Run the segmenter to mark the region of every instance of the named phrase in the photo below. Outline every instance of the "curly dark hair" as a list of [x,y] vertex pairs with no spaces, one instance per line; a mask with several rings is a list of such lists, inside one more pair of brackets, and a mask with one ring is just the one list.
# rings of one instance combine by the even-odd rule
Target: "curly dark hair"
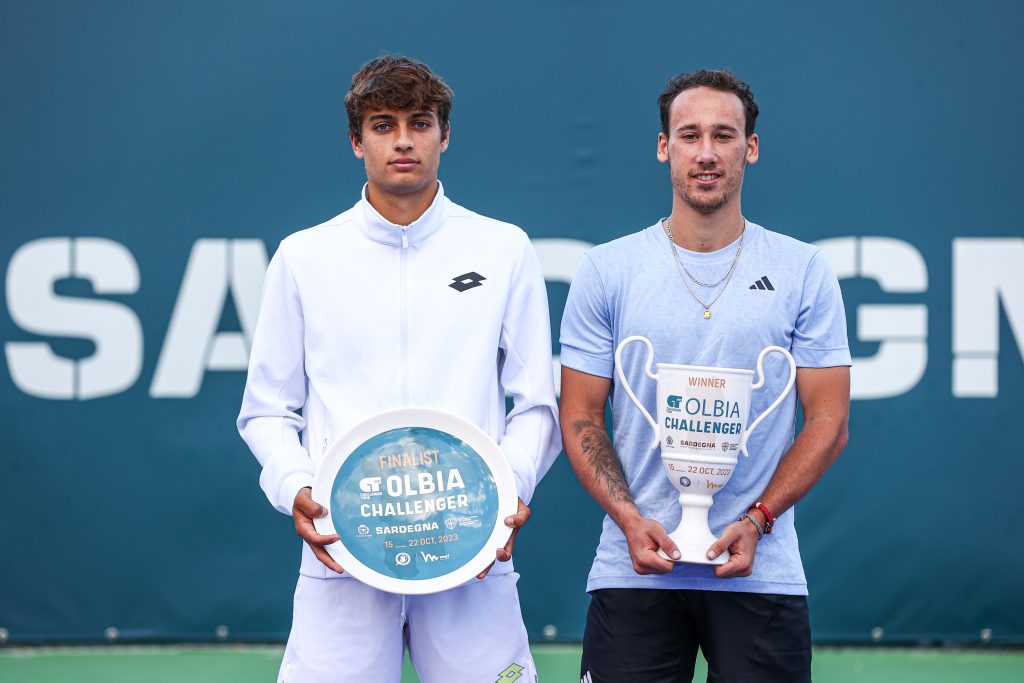
[[427,65],[405,56],[387,55],[368,61],[353,75],[350,89],[345,97],[345,106],[348,117],[350,131],[357,141],[361,141],[361,127],[364,113],[369,110],[393,109],[400,111],[436,111],[443,136],[448,131],[453,92]]
[[748,137],[753,134],[759,109],[749,85],[738,78],[730,70],[710,70],[703,69],[692,72],[680,74],[670,79],[658,100],[663,134],[669,135],[669,110],[674,99],[685,90],[698,87],[706,87],[735,94],[743,104],[745,115],[745,135]]

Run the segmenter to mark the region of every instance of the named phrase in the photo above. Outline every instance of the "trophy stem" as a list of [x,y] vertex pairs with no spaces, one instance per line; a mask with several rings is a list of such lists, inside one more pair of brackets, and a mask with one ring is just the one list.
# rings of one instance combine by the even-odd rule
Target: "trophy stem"
[[713,560],[708,560],[706,556],[707,549],[718,539],[709,531],[708,512],[712,504],[712,497],[708,495],[701,495],[690,493],[681,493],[678,498],[683,514],[677,528],[668,535],[679,548],[682,557],[676,562],[717,565],[725,564],[731,554],[726,550]]

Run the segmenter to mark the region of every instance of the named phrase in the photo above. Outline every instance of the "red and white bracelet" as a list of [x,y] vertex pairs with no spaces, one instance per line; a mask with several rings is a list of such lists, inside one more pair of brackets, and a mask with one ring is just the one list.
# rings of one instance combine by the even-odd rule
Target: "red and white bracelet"
[[764,534],[768,535],[772,533],[772,529],[775,522],[775,518],[764,503],[759,500],[752,505],[752,509],[756,509],[762,513],[765,517]]

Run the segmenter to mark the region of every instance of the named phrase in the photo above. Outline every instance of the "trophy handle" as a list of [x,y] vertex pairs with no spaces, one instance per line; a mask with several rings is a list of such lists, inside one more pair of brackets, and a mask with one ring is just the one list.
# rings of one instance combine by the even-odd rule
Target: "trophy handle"
[[653,363],[653,346],[647,338],[638,335],[628,337],[620,342],[615,352],[615,368],[616,374],[627,394],[649,423],[654,433],[652,448],[657,447],[660,441],[658,428],[655,421],[636,396],[629,385],[622,370],[621,354],[626,345],[635,341],[641,341],[647,348],[647,359],[644,365],[645,374],[653,380],[657,381],[657,375],[650,370]]
[[775,345],[764,348],[759,354],[756,365],[758,381],[752,385],[751,390],[759,389],[764,385],[765,379],[763,368],[763,361],[766,355],[772,352],[780,353],[787,359],[790,369],[790,376],[784,389],[769,407],[763,411],[744,433],[742,438],[741,451],[745,457],[749,457],[747,450],[747,442],[750,435],[754,430],[772,411],[778,407],[794,386],[796,375],[796,366],[794,358],[786,349]]

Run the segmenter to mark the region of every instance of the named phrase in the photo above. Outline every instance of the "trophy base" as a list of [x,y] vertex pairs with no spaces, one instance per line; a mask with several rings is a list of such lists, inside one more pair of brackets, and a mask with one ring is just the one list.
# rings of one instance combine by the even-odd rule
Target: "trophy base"
[[679,563],[684,563],[710,565],[720,565],[725,564],[729,559],[731,554],[727,549],[713,560],[707,559],[706,553],[711,544],[718,539],[712,538],[705,543],[701,542],[694,542],[684,543],[674,539],[681,555],[680,559],[674,560],[659,549],[658,553],[662,558]]
[[[708,511],[712,503],[712,496],[688,493],[681,493],[678,498],[682,511],[680,523],[668,536],[676,544],[681,556],[676,562],[709,565],[721,565],[727,562],[732,554],[726,549],[712,561],[705,556],[708,550],[718,539],[711,531],[708,524]],[[673,560],[659,550],[659,555],[671,561]]]

